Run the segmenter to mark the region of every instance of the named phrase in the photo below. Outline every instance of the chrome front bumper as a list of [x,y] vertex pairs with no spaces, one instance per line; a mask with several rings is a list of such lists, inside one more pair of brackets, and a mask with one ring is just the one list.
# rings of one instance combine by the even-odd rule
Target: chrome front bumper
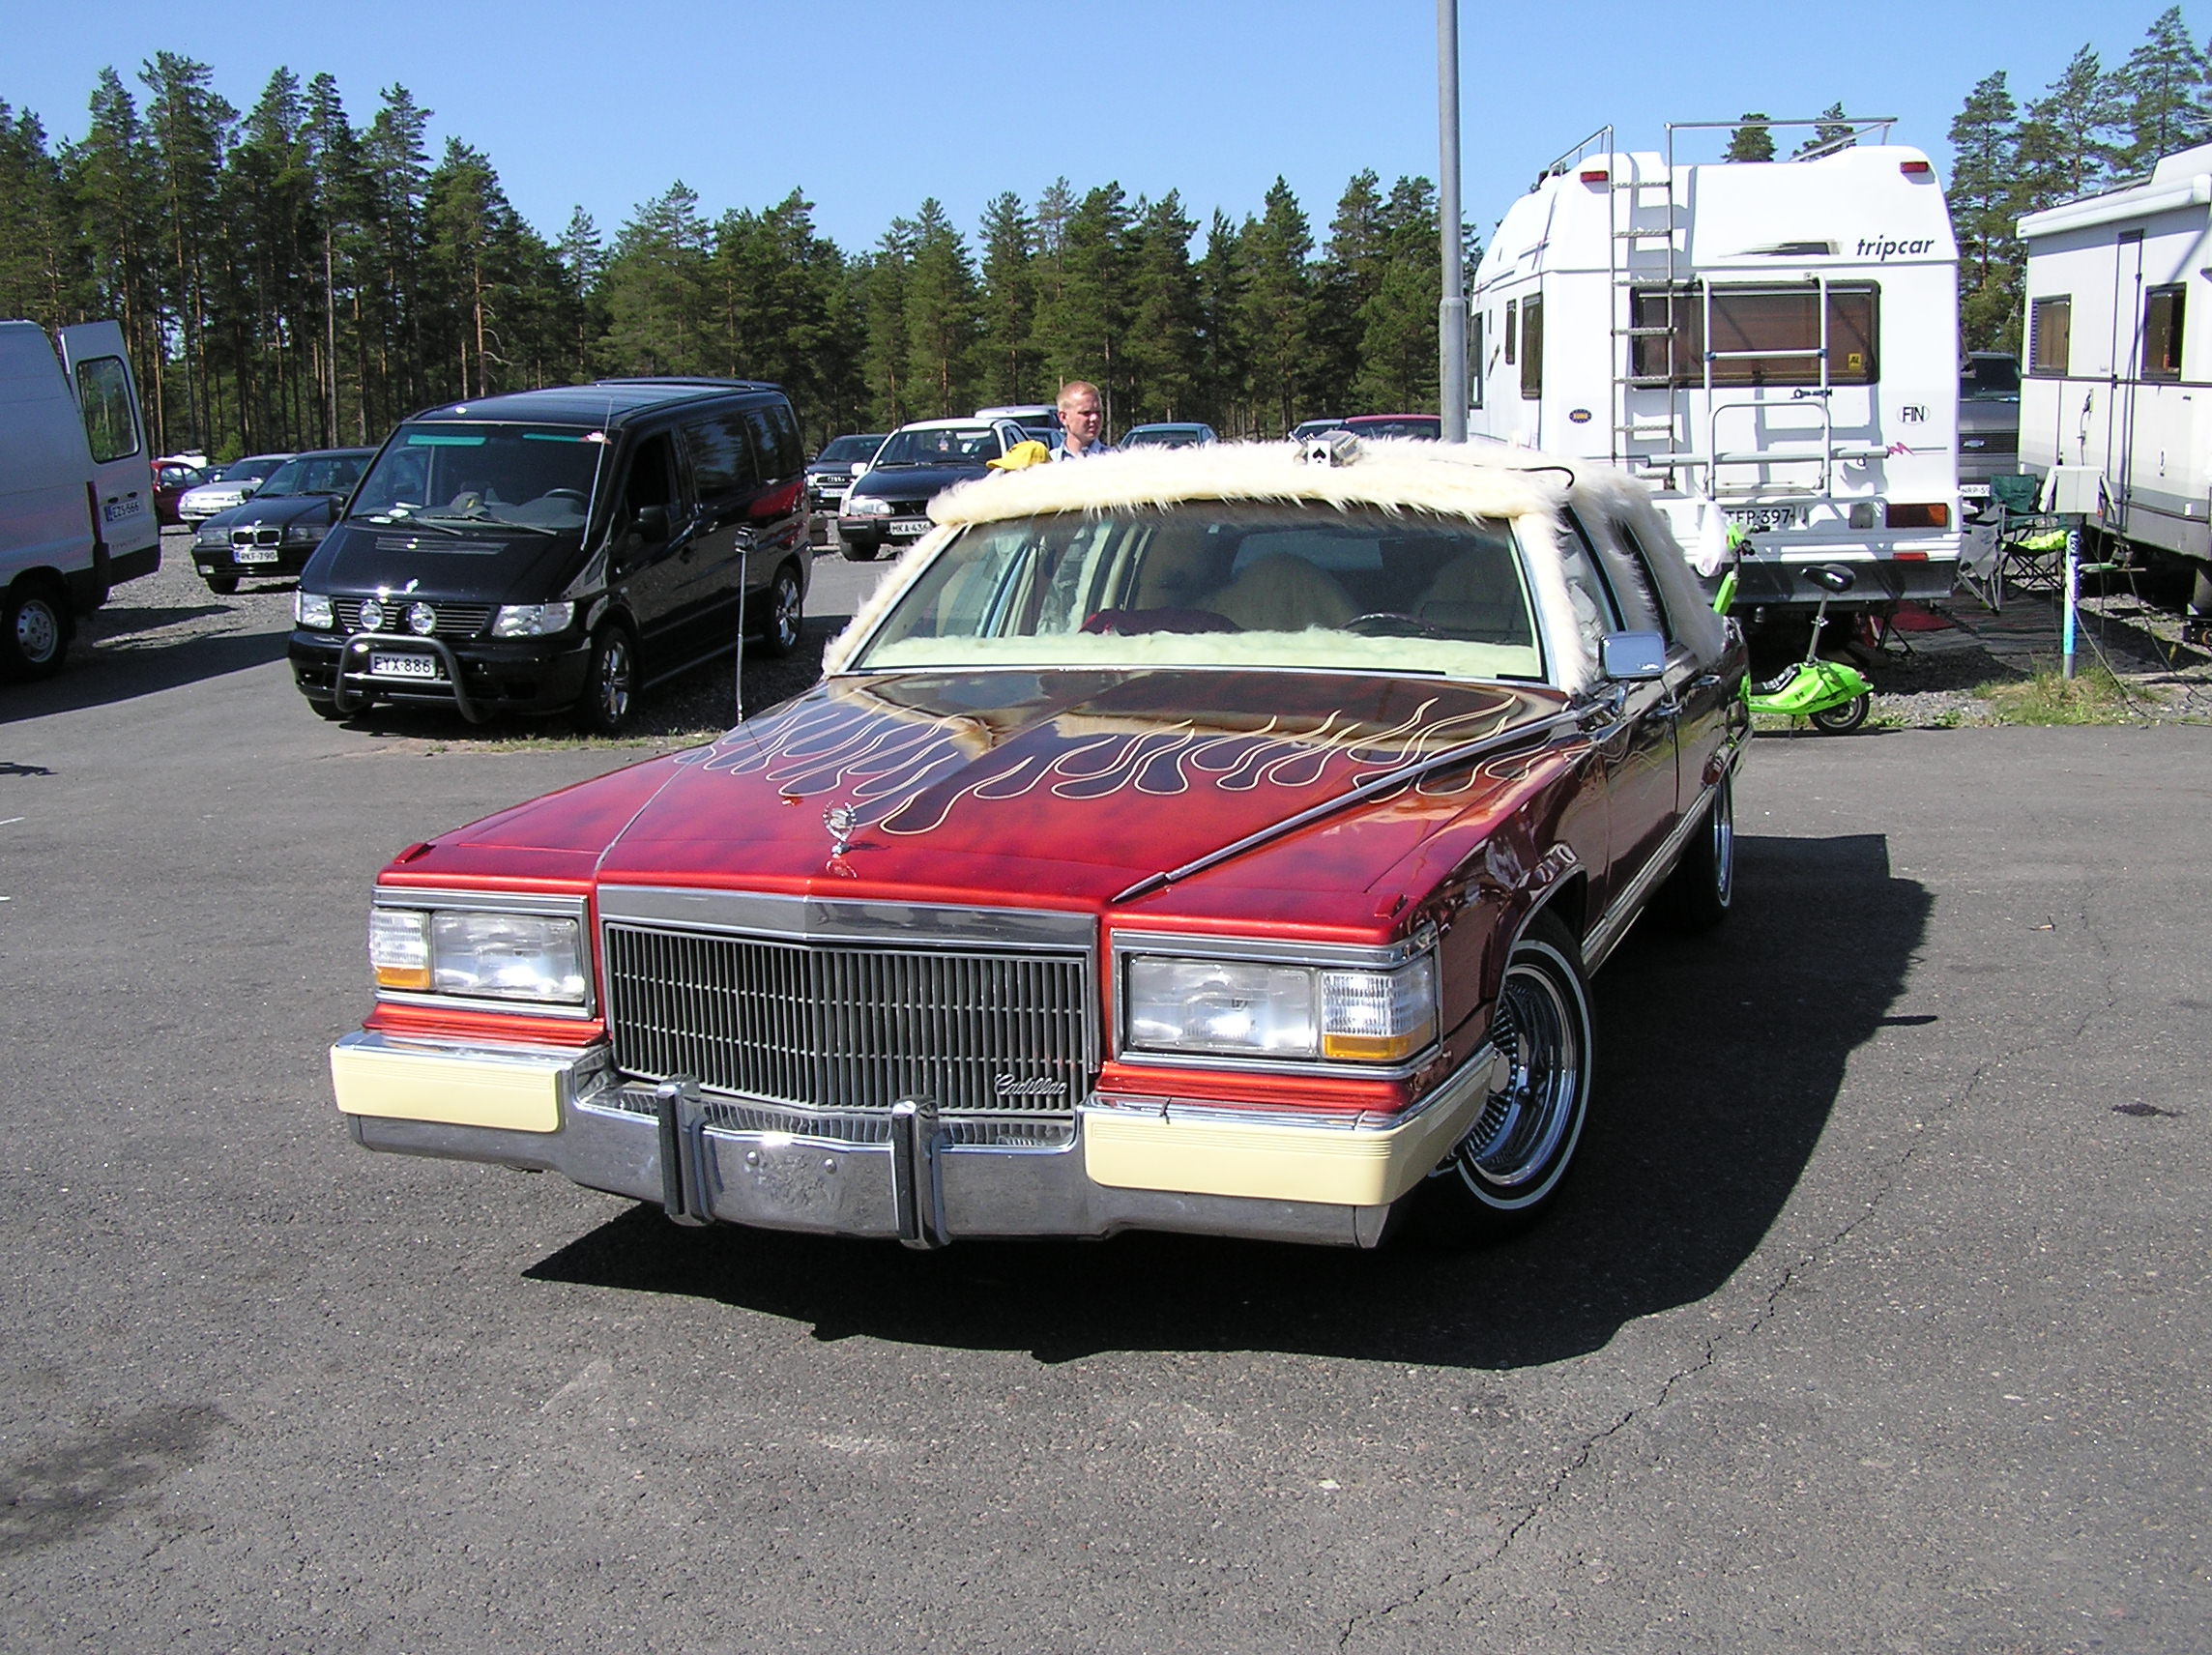
[[[400,1040],[366,1031],[343,1037],[331,1054],[339,1105],[354,1140],[371,1149],[557,1172],[582,1185],[661,1205],[672,1219],[887,1239],[928,1248],[970,1237],[1099,1237],[1133,1228],[1356,1247],[1379,1245],[1394,1199],[1444,1157],[1487,1097],[1496,1058],[1487,1048],[1417,1110],[1388,1123],[1325,1123],[1096,1096],[1050,1130],[996,1135],[969,1118],[940,1118],[926,1099],[901,1102],[886,1117],[808,1122],[803,1112],[763,1109],[673,1082],[655,1088],[620,1082],[599,1051],[568,1055]],[[1180,1181],[1200,1188],[1149,1187]]]

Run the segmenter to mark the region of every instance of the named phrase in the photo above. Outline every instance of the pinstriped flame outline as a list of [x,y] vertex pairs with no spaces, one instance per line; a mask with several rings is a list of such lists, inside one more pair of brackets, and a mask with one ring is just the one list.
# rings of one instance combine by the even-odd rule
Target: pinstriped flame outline
[[[676,763],[734,776],[758,776],[792,800],[840,794],[854,811],[854,824],[894,837],[917,837],[942,828],[964,800],[996,805],[1039,794],[1074,800],[1099,800],[1124,794],[1167,798],[1207,784],[1230,794],[1269,787],[1304,791],[1319,787],[1336,766],[1347,789],[1375,782],[1422,758],[1503,732],[1511,722],[1516,702],[1501,694],[1495,705],[1437,716],[1435,696],[1393,724],[1379,727],[1339,709],[1304,730],[1285,730],[1280,715],[1248,732],[1202,732],[1192,719],[1079,739],[1056,755],[1012,755],[927,805],[924,797],[989,749],[981,721],[959,715],[925,715],[834,692],[784,718],[764,742],[752,731],[735,732],[711,746],[676,756]],[[1421,796],[1445,797],[1469,790],[1489,767],[1425,776],[1408,784]],[[1083,713],[1083,723],[1109,722],[1111,715]]]

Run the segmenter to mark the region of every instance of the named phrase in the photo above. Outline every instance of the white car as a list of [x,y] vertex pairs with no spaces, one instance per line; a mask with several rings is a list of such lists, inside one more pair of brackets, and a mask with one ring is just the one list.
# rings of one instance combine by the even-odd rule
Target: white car
[[220,468],[210,480],[186,491],[179,499],[177,512],[186,525],[193,526],[218,512],[242,505],[283,463],[293,457],[289,452],[247,456]]

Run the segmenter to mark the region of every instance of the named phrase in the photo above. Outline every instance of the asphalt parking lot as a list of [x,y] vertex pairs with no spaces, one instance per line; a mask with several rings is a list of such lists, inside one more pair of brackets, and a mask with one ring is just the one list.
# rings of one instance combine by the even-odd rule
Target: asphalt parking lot
[[[2211,1274],[2212,728],[1875,730],[1848,739],[1761,737],[1739,796],[1739,912],[1709,940],[1636,935],[1599,977],[1599,1094],[1583,1164],[1550,1222],[1489,1253],[1351,1255],[1141,1234],[1093,1245],[960,1246],[940,1254],[670,1226],[655,1212],[541,1176],[363,1153],[331,1110],[323,1051],[364,1009],[364,894],[387,856],[444,828],[650,752],[727,686],[727,667],[648,709],[663,734],[622,750],[529,741],[434,719],[328,726],[301,706],[282,660],[285,593],[220,600],[153,581],[128,588],[60,680],[0,690],[0,1220],[12,1241],[0,1297],[0,1648],[210,1650],[953,1649],[2200,1651],[2212,1623]],[[812,647],[873,575],[820,559]]]

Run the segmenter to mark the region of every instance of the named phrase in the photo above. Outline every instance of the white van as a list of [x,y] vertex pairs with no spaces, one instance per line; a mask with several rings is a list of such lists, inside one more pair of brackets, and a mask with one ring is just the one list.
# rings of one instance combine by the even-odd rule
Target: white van
[[39,678],[59,670],[77,618],[101,606],[113,585],[156,571],[160,556],[152,470],[133,379],[120,327],[111,321],[63,328],[55,339],[31,321],[0,321],[0,678]]

